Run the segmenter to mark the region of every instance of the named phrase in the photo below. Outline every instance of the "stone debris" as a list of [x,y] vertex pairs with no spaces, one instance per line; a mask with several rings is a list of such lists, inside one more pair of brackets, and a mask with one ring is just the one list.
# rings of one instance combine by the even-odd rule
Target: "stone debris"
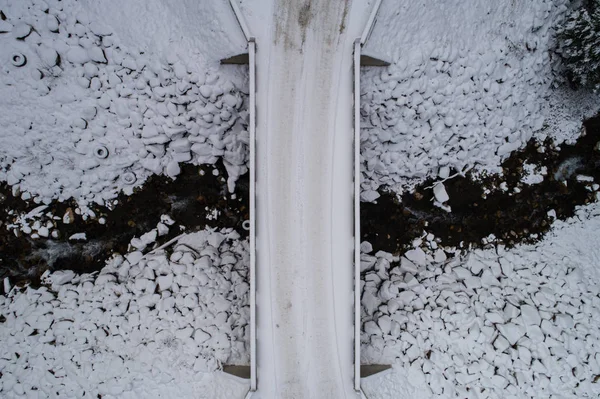
[[[237,178],[246,172],[248,158],[247,95],[237,87],[245,84],[242,79],[226,77],[217,70],[200,66],[191,67],[176,56],[165,60],[157,54],[124,47],[114,33],[80,10],[80,6],[72,0],[58,0],[40,1],[25,0],[2,7],[3,17],[0,21],[1,40],[11,40],[28,62],[21,67],[12,66],[3,73],[0,82],[0,98],[20,98],[17,102],[3,104],[0,156],[0,181],[5,181],[24,197],[40,204],[48,204],[53,200],[65,201],[73,197],[84,213],[90,204],[107,205],[122,192],[129,194],[152,174],[164,174],[175,179],[181,172],[180,163],[213,164],[222,159],[228,173],[227,182],[229,190],[233,192]],[[1,32],[11,32],[13,38]]]
[[249,313],[248,242],[240,240],[238,234],[232,230],[205,230],[183,236],[174,246],[144,255],[138,251],[112,258],[98,275],[78,275],[70,270],[44,274],[44,285],[36,289],[29,287],[14,290],[7,296],[0,297],[0,397],[114,397],[144,389],[145,384],[165,384],[174,379],[181,382],[186,378],[202,379],[203,374],[217,369],[224,363],[243,364],[249,362],[248,333]]
[[[597,203],[578,208],[576,217],[564,222],[558,221],[547,239],[535,245],[524,245],[508,251],[501,246],[487,250],[462,251],[446,259],[436,258],[426,245],[415,257],[415,250],[400,258],[381,251],[372,255],[372,246],[366,242],[362,243],[362,271],[363,283],[362,306],[362,363],[395,364],[395,372],[388,378],[402,381],[408,373],[412,385],[426,397],[505,398],[546,397],[550,398],[595,397],[600,396],[600,354],[600,274],[598,270],[598,258],[600,218]],[[400,390],[397,381],[393,388]]]

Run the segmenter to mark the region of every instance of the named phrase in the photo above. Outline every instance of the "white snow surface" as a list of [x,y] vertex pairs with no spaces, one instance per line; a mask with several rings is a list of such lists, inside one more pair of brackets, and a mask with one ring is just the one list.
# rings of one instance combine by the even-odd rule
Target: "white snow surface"
[[7,398],[25,397],[32,398],[96,397],[99,393],[104,398],[242,398],[248,390],[248,383],[215,371],[223,364],[246,364],[248,360],[248,343],[247,328],[249,317],[247,271],[249,260],[247,241],[241,241],[238,234],[230,230],[207,230],[182,236],[169,250],[157,250],[145,255],[137,251],[111,259],[98,275],[78,275],[70,271],[58,271],[46,277],[47,284],[39,288],[13,289],[9,296],[0,298],[0,313],[5,319],[0,325],[0,396]]
[[[247,76],[239,69],[216,68],[219,56],[232,55],[241,50],[233,35],[231,39],[223,33],[233,16],[227,17],[220,5],[196,2],[195,7],[157,2],[111,2],[89,2],[88,6],[75,0],[21,1],[16,2],[3,0],[0,5],[11,31],[0,35],[3,57],[0,61],[0,140],[0,181],[6,181],[18,193],[39,203],[74,198],[83,209],[90,203],[107,204],[122,191],[129,193],[153,174],[166,174],[174,179],[180,172],[179,163],[211,164],[222,158],[229,173],[228,187],[233,190],[238,176],[246,172],[248,134],[246,130],[245,91]],[[23,54],[28,62],[22,67],[15,66],[12,59]],[[123,27],[115,33],[110,26]]]
[[112,29],[121,41],[141,51],[166,55],[173,55],[201,65],[216,64],[221,59],[246,50],[246,43],[228,1],[166,0],[104,0],[100,2],[93,0],[81,0],[84,9],[101,20]]
[[362,300],[363,314],[362,355],[364,363],[386,364],[395,363],[393,371],[363,380],[363,387],[369,398],[541,398],[599,397],[600,393],[600,318],[600,241],[597,232],[600,227],[600,206],[596,203],[578,209],[575,217],[565,221],[556,221],[551,232],[538,244],[506,249],[501,246],[483,250],[464,251],[446,260],[427,250],[425,256],[400,259],[384,252],[363,255],[364,285]]
[[362,200],[371,201],[377,198],[376,190],[383,185],[400,194],[426,177],[437,174],[439,168],[451,167],[460,172],[474,166],[489,172],[501,172],[499,166],[502,160],[521,147],[534,136],[538,139],[553,137],[559,142],[572,141],[580,134],[582,118],[598,112],[599,96],[586,92],[574,92],[561,84],[559,59],[553,52],[553,29],[565,14],[567,0],[514,1],[472,0],[430,1],[418,0],[407,2],[384,1],[366,51],[386,56],[393,62],[389,68],[371,68],[363,71],[361,152],[363,164]]

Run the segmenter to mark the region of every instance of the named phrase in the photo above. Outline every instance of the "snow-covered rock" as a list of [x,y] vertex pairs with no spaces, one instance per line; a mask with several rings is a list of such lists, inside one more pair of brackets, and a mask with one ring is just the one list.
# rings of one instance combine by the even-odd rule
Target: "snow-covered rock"
[[[194,396],[193,392],[209,392],[212,398],[243,397],[248,388],[234,380],[214,385],[219,376],[213,373],[223,362],[244,363],[249,361],[247,327],[249,316],[247,278],[249,258],[247,241],[241,241],[229,230],[220,231],[205,230],[179,238],[189,251],[203,252],[211,262],[211,268],[196,268],[194,258],[182,256],[178,262],[169,261],[164,250],[145,255],[138,252],[124,258],[119,256],[111,259],[97,277],[77,274],[71,271],[58,271],[45,276],[49,286],[13,290],[9,297],[0,297],[0,353],[2,373],[0,380],[0,396],[8,398],[19,397],[46,397],[39,392],[47,392],[56,397],[78,396],[83,397],[151,397],[158,391],[169,397],[175,392],[185,392],[182,397]],[[160,270],[162,274],[156,278],[153,270]],[[208,241],[220,243],[214,248]]]
[[[0,77],[0,103],[4,111],[1,116],[0,179],[38,203],[74,198],[84,211],[93,203],[105,205],[121,192],[129,194],[152,174],[164,174],[173,178],[181,174],[180,163],[213,164],[223,158],[227,168],[227,185],[232,192],[239,176],[247,172],[248,142],[246,100],[244,77],[225,68],[215,69],[193,61],[194,68],[188,68],[186,58],[199,50],[199,43],[194,38],[190,51],[169,52],[168,60],[156,49],[139,47],[142,37],[127,36],[123,43],[117,32],[109,28],[102,19],[114,11],[111,7],[98,7],[92,2],[80,4],[73,0],[41,2],[24,0],[2,8],[7,20],[0,20],[0,42],[11,54],[17,37],[19,44],[15,59],[27,61],[23,67],[12,66]],[[107,149],[102,158],[90,157],[90,152],[99,146]],[[89,15],[80,11],[91,7],[98,12]],[[177,46],[191,45],[178,36]],[[202,29],[212,32],[209,21]],[[128,22],[128,29],[141,28]],[[202,9],[218,6],[201,4]],[[135,175],[135,179],[117,178]]]
[[433,191],[434,195],[436,201],[442,204],[446,202],[450,199],[448,194],[443,183],[439,182],[440,183],[436,183],[433,187]]
[[[363,71],[361,81],[361,185],[363,201],[373,201],[378,188],[385,185],[400,195],[428,177],[448,178],[452,171],[460,172],[473,168],[489,173],[501,172],[500,163],[514,151],[522,147],[534,136],[541,141],[550,136],[560,142],[578,137],[583,116],[591,117],[597,112],[598,96],[591,93],[576,92],[565,85],[552,84],[562,72],[553,51],[555,46],[554,29],[567,11],[568,0],[544,0],[526,3],[500,3],[488,1],[468,0],[452,5],[439,1],[425,4],[422,0],[399,6],[397,2],[384,3],[366,49],[376,54],[385,54],[392,64],[387,68],[371,68]],[[439,186],[441,205],[444,197]],[[498,34],[497,26],[502,26],[502,34]]]
[[[362,315],[363,325],[361,356],[363,363],[395,364],[393,372],[378,377],[369,377],[373,381],[362,385],[375,397],[396,397],[404,391],[411,397],[422,397],[423,391],[436,393],[425,397],[481,397],[492,398],[545,396],[554,398],[577,397],[595,397],[600,395],[600,387],[592,381],[599,367],[594,357],[600,342],[600,272],[597,266],[600,259],[600,243],[597,232],[600,227],[599,204],[593,204],[578,208],[575,217],[564,222],[557,220],[550,234],[538,244],[524,245],[508,250],[503,247],[456,252],[455,257],[438,262],[425,250],[425,263],[418,268],[406,267],[408,259],[396,257],[381,251],[373,255],[362,254],[364,262],[369,255],[371,267],[363,271]],[[393,322],[397,323],[398,335],[389,335]],[[419,380],[405,380],[406,375],[419,375]],[[407,276],[414,282],[412,286],[407,283]],[[363,243],[370,253],[374,250]]]

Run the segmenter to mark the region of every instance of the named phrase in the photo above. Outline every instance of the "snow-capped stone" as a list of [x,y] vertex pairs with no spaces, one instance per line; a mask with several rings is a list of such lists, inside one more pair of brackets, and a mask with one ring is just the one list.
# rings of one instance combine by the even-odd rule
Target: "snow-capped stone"
[[170,289],[173,283],[173,275],[171,274],[166,274],[168,275],[160,276],[157,278],[157,282],[160,290],[162,291]]
[[172,178],[176,177],[177,176],[181,173],[181,170],[179,166],[179,163],[175,161],[172,161],[167,164],[165,171],[168,176]]
[[503,389],[508,385],[508,381],[503,376],[499,375],[493,375],[490,380],[495,387],[499,389]]
[[[20,22],[13,26],[13,27],[11,31],[14,38],[21,40],[25,39],[27,37],[32,33],[33,27],[30,25],[24,22]],[[8,26],[6,24],[4,28],[5,30]]]
[[211,235],[208,238],[208,244],[215,248],[218,248],[225,239],[226,238],[223,234],[216,233]]
[[191,144],[189,140],[188,139],[180,138],[182,139],[177,139],[172,141],[169,146],[173,151],[180,153],[185,152],[189,152],[191,148]]
[[408,259],[404,256],[402,256],[400,260],[400,269],[402,272],[406,272],[410,273],[415,274],[419,271],[417,265]]
[[481,281],[483,286],[498,286],[501,284],[500,283],[496,277],[494,276],[490,270],[484,270],[481,277]]
[[433,187],[433,190],[434,196],[436,200],[437,201],[442,204],[446,202],[450,199],[448,194],[443,183],[439,182],[440,183],[436,183]]
[[366,333],[370,335],[377,335],[381,333],[381,329],[379,327],[376,323],[372,321],[369,321],[365,323],[363,328],[365,332]]
[[8,33],[12,31],[13,27],[10,23],[4,20],[0,20],[0,33]]
[[525,365],[529,365],[531,364],[532,356],[530,350],[523,346],[519,345],[518,348],[518,354],[519,358],[523,361]]
[[108,36],[112,34],[112,30],[108,27],[96,21],[92,21],[89,25],[90,28],[93,33],[94,34],[98,36]]
[[373,250],[372,244],[367,241],[363,241],[360,245],[360,249],[361,253],[370,254]]
[[365,202],[372,202],[376,200],[376,199],[380,197],[380,194],[376,191],[372,190],[369,190],[361,192],[361,200]]
[[157,230],[155,229],[152,230],[142,235],[140,238],[144,244],[149,245],[155,242],[157,237]]
[[207,333],[201,329],[196,329],[194,333],[194,341],[198,344],[202,344],[212,337]]
[[377,321],[379,327],[384,335],[390,334],[392,325],[392,321],[388,316],[384,316],[380,318],[379,317],[378,323]]
[[175,337],[180,340],[183,340],[190,337],[194,334],[194,329],[191,327],[187,327],[176,331],[175,333]]
[[87,55],[89,59],[95,62],[100,63],[107,63],[106,55],[105,54],[103,50],[99,47],[94,46],[87,49]]
[[41,227],[37,230],[37,234],[41,237],[42,237],[46,238],[49,237],[50,233],[49,229],[46,227]]
[[573,328],[574,326],[574,320],[572,316],[568,314],[558,314],[555,316],[556,320],[556,324],[564,330],[568,330]]
[[504,311],[504,315],[505,319],[509,321],[513,319],[518,316],[520,312],[519,308],[516,307],[509,303],[505,305]]
[[439,168],[438,175],[441,179],[447,179],[450,175],[450,169],[448,166],[444,166]]
[[463,267],[457,267],[453,268],[453,270],[454,274],[455,273],[459,280],[463,280],[469,278],[473,276],[471,272]]
[[444,250],[440,249],[437,249],[434,254],[434,261],[437,263],[441,263],[446,261],[447,260],[447,256]]
[[159,236],[163,236],[168,234],[169,230],[169,229],[166,225],[162,223],[158,223],[157,226],[158,237]]
[[520,309],[521,315],[522,320],[525,325],[534,325],[539,326],[541,322],[541,317],[537,309],[530,305],[521,305]]
[[515,345],[525,334],[525,328],[519,325],[512,323],[505,324],[496,326],[502,334],[508,341],[511,345]]
[[87,51],[83,47],[77,46],[72,46],[68,51],[66,55],[68,60],[69,61],[74,64],[78,64],[82,65],[91,60],[89,56]]
[[199,87],[200,93],[204,98],[208,98],[211,97],[212,93],[212,91],[211,87],[206,85],[203,85]]
[[485,316],[486,320],[487,320],[494,324],[499,323],[504,323],[504,319],[503,319],[502,315],[499,314],[495,312],[489,312],[491,313],[486,313]]
[[159,133],[157,129],[154,125],[145,125],[142,130],[142,137],[145,138],[150,138],[155,137],[159,135]]
[[508,349],[510,345],[507,339],[506,339],[502,336],[498,336],[494,342],[493,346],[499,353],[503,352],[507,349]]
[[58,63],[59,56],[55,49],[49,47],[41,46],[38,49],[38,54],[43,65],[50,67],[54,67]]
[[86,233],[78,233],[71,235],[69,238],[70,241],[87,241],[87,237]]
[[142,252],[138,251],[134,251],[125,255],[126,260],[132,265],[134,265],[138,263],[143,257],[144,256]]
[[527,335],[531,340],[531,341],[535,343],[539,343],[543,342],[545,337],[540,327],[536,325],[529,325],[527,326],[526,327]]
[[424,252],[421,248],[416,248],[411,250],[410,250],[405,253],[405,257],[412,262],[417,265],[422,266],[426,264],[426,256]]
[[66,270],[64,271],[57,271],[53,273],[50,279],[51,279],[53,285],[57,285],[58,286],[66,284],[72,281],[75,276],[74,272],[70,270]]

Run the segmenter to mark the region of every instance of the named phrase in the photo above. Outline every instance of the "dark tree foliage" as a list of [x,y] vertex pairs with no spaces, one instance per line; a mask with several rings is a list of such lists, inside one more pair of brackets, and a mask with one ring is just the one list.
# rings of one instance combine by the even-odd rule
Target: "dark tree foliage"
[[577,85],[583,87],[590,87],[596,90],[600,89],[600,0],[591,0],[579,9],[572,12],[565,20],[563,24],[558,30],[558,35],[559,51],[563,59],[569,75],[570,80]]

